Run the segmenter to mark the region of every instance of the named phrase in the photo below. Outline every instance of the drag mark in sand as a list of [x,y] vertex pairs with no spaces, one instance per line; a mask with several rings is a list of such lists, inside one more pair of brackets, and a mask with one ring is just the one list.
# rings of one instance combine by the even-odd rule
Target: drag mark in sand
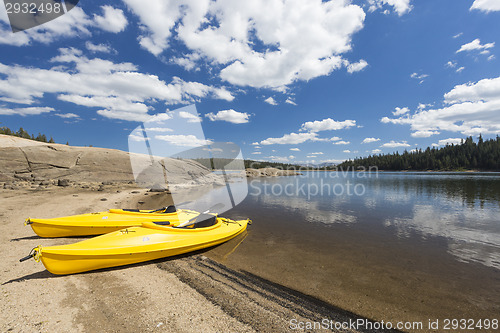
[[[222,265],[202,255],[198,255],[168,261],[158,264],[159,268],[173,274],[180,280],[190,286],[213,304],[219,307],[227,314],[240,322],[250,326],[256,331],[265,332],[291,332],[290,322],[294,319],[301,322],[320,322],[325,319],[341,322],[355,321],[359,319],[366,319],[355,314],[341,309],[313,297],[285,287],[244,271],[236,271]],[[342,332],[357,332],[352,330],[342,330]],[[375,332],[389,332],[380,330]],[[398,332],[394,330],[390,332]]]

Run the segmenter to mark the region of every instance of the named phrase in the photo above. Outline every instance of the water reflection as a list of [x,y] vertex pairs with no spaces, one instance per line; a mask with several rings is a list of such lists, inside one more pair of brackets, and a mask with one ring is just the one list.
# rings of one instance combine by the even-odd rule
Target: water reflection
[[[374,230],[381,229],[391,231],[394,238],[386,241],[410,239],[421,239],[421,246],[429,246],[423,241],[429,237],[439,237],[447,240],[448,252],[462,262],[477,262],[500,270],[500,174],[473,174],[405,173],[383,173],[364,178],[342,177],[332,177],[331,173],[325,173],[309,176],[255,179],[251,181],[249,192],[249,200],[253,200],[256,204],[279,209],[295,215],[297,220],[330,224],[347,224],[351,226],[368,226]],[[363,194],[359,195],[331,190],[349,186],[363,186]],[[291,190],[287,193],[277,189],[287,187]],[[274,187],[274,191],[268,190]]]
[[328,224],[333,223],[354,223],[357,221],[356,216],[336,209],[337,204],[333,203],[333,207],[327,207],[319,201],[304,200],[306,199],[299,197],[274,196],[269,194],[260,197],[258,200],[267,208],[276,208],[281,210],[286,209],[288,213],[292,213],[297,216],[302,220],[309,222],[316,222]]

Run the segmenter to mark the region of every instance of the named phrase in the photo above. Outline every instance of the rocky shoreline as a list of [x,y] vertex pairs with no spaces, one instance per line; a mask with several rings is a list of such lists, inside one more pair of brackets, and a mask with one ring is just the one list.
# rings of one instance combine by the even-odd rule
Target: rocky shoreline
[[99,191],[109,185],[134,185],[160,192],[175,188],[187,188],[200,185],[225,185],[224,179],[221,175],[217,175],[200,163],[187,159],[160,158],[143,155],[133,154],[123,151],[112,149],[89,147],[76,147],[58,144],[44,143],[0,134],[0,188],[9,189],[27,189],[59,187],[71,187],[95,190]]
[[248,168],[245,170],[247,178],[248,177],[270,177],[291,176],[302,175],[302,174],[294,170],[285,170],[269,167],[267,168],[256,169],[252,168]]

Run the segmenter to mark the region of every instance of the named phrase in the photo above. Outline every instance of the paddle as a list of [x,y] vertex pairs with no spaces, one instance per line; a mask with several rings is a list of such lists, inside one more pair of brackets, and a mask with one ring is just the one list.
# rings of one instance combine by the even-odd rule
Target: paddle
[[199,217],[208,213],[214,210],[217,210],[223,208],[225,205],[221,203],[218,203],[211,207],[210,208],[199,215],[189,220],[184,222],[177,226],[175,227],[178,228],[185,227],[193,224],[197,222],[196,221]]
[[[149,213],[155,213],[166,210],[169,206],[164,207],[160,208],[159,209],[148,212]],[[172,205],[176,207],[179,206],[183,205],[193,202],[191,201],[187,201],[174,205]]]

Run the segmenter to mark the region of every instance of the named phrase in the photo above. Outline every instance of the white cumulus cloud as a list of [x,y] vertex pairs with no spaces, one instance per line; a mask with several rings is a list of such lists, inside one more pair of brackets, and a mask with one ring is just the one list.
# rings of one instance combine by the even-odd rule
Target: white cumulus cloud
[[429,75],[427,74],[418,74],[416,71],[409,76],[413,79],[415,79],[419,81],[419,84],[422,84]]
[[284,144],[298,144],[303,143],[307,141],[315,141],[317,138],[317,133],[305,132],[301,133],[294,133],[286,134],[281,137],[277,138],[269,138],[264,140],[260,142],[261,145]]
[[351,73],[357,72],[363,70],[366,66],[367,68],[368,64],[365,60],[361,59],[359,62],[355,63],[351,63],[347,66],[347,70],[350,74]]
[[381,140],[378,138],[368,137],[370,138],[365,138],[361,143],[363,144],[376,142]]
[[463,139],[459,138],[449,138],[447,139],[443,139],[438,141],[438,143],[440,146],[449,145],[453,144],[456,145],[461,143]]
[[19,115],[23,116],[38,115],[44,113],[48,113],[54,111],[55,111],[55,109],[51,107],[36,107],[14,108],[6,108],[0,107],[0,114],[3,115]]
[[431,136],[434,135],[440,134],[440,132],[439,131],[427,130],[420,130],[412,133],[411,134],[412,137],[419,138],[426,138]]
[[458,132],[464,135],[493,134],[500,134],[500,77],[489,79],[484,79],[474,83],[468,83],[456,86],[450,91],[444,95],[444,100],[445,106],[441,108],[420,109],[414,114],[408,117],[401,117],[395,118],[383,117],[380,122],[404,125],[410,125],[414,137],[425,137],[436,134],[442,131]]
[[156,135],[155,138],[156,139],[168,142],[168,143],[176,146],[195,147],[206,145],[209,145],[213,143],[211,140],[201,139],[198,138],[194,135]]
[[127,25],[128,22],[122,10],[113,7],[108,5],[105,5],[100,7],[103,11],[103,16],[100,16],[94,13],[94,21],[98,27],[99,27],[103,30],[114,33],[117,33],[123,31]]
[[179,114],[180,117],[186,119],[187,119],[188,122],[193,123],[201,122],[203,120],[197,115],[193,114],[189,112],[184,111],[180,111]]
[[486,11],[484,12],[500,11],[500,2],[497,0],[475,0],[470,8],[470,10],[476,9],[477,10]]
[[0,11],[0,44],[5,44],[17,46],[29,45],[33,42],[48,44],[63,38],[91,36],[91,28],[97,28],[116,33],[121,31],[125,28],[127,21],[122,11],[106,5],[102,7],[105,16],[94,15],[93,19],[86,14],[79,6],[75,7],[65,14],[51,21],[24,31],[13,33],[8,25],[8,21],[7,16],[4,11]]
[[445,67],[451,68],[455,68],[457,66],[457,62],[455,61],[448,61],[445,65]]
[[278,104],[275,99],[272,96],[268,98],[263,101],[271,105],[276,105]]
[[249,116],[251,116],[247,113],[242,112],[238,112],[232,109],[228,109],[230,110],[223,110],[216,113],[217,114],[211,113],[207,113],[205,116],[209,118],[212,121],[226,121],[231,123],[238,124],[247,123],[249,120]]
[[410,145],[406,142],[408,141],[397,142],[393,140],[390,141],[390,142],[382,144],[380,147],[387,147],[391,148],[402,147],[410,147]]
[[478,51],[484,51],[489,52],[488,49],[493,48],[495,44],[494,42],[490,43],[482,44],[481,43],[480,39],[476,39],[471,42],[462,45],[456,52],[457,53],[463,52]]
[[57,116],[61,118],[68,119],[75,119],[80,117],[76,114],[72,113],[57,113],[59,114],[54,114]]
[[406,107],[400,108],[401,107],[397,107],[394,109],[396,110],[391,113],[396,116],[397,116],[409,113],[410,109]]
[[[362,8],[347,1],[295,0],[255,0],[251,1],[203,0],[150,0],[146,2],[139,0],[124,0],[131,12],[138,16],[143,29],[139,41],[141,46],[155,55],[159,55],[168,48],[172,40],[182,41],[188,50],[182,57],[188,57],[192,54],[201,55],[204,60],[220,66],[220,78],[234,85],[280,89],[297,81],[307,81],[319,76],[328,75],[334,70],[344,66],[342,55],[352,49],[351,40],[353,35],[363,27],[365,14]],[[403,0],[387,0],[399,2]]]
[[173,132],[173,129],[169,128],[161,127],[148,127],[147,126],[146,131],[151,132]]
[[81,50],[62,48],[58,56],[50,60],[58,66],[47,69],[14,65],[10,66],[0,63],[0,100],[9,103],[31,105],[42,102],[42,98],[46,95],[55,95],[59,100],[91,108],[98,108],[97,113],[105,117],[116,119],[139,121],[145,121],[150,119],[155,110],[154,105],[160,102],[167,104],[175,104],[193,102],[203,98],[227,99],[224,93],[225,89],[209,86],[196,82],[187,82],[175,77],[168,83],[162,80],[158,76],[140,72],[134,64],[128,63],[114,63],[108,60],[97,58],[90,59],[82,55]]
[[290,159],[296,158],[292,155],[288,156],[290,157],[282,156],[268,156],[267,158],[275,162],[286,163],[290,161]]
[[401,16],[411,11],[412,7],[410,3],[410,0],[368,0],[368,4],[370,5],[369,9],[370,11],[374,11],[381,8],[385,5],[388,6],[392,6],[395,12],[400,16]]
[[316,132],[330,130],[338,130],[356,126],[356,121],[354,120],[336,121],[330,118],[327,118],[320,121],[315,121],[303,123],[300,130],[306,130],[312,132]]
[[95,44],[89,41],[87,41],[85,45],[88,50],[94,53],[98,52],[107,53],[116,53],[116,50],[115,50],[111,47],[109,45],[103,44]]

